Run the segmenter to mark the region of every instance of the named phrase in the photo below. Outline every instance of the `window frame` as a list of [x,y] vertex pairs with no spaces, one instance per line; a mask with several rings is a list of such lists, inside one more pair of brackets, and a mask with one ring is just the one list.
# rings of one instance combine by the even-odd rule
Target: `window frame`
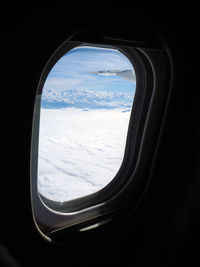
[[[132,209],[140,199],[143,193],[147,183],[147,174],[151,168],[152,158],[156,141],[155,135],[159,132],[163,111],[158,115],[158,110],[163,110],[165,105],[166,97],[168,90],[168,85],[165,86],[164,94],[159,91],[157,87],[158,72],[161,65],[165,69],[163,63],[168,60],[165,49],[161,46],[156,44],[155,46],[147,42],[140,45],[117,39],[103,37],[98,43],[87,41],[67,40],[58,48],[47,63],[44,69],[39,82],[35,100],[32,134],[31,153],[31,188],[32,210],[35,223],[40,233],[48,240],[55,240],[62,239],[61,232],[71,232],[79,230],[92,224],[105,224],[102,222],[115,221],[114,216],[123,210]],[[87,196],[62,203],[48,200],[38,195],[37,188],[37,161],[38,149],[40,105],[42,90],[47,77],[51,69],[58,60],[68,51],[81,44],[117,49],[128,57],[134,68],[136,77],[136,87],[133,106],[132,108],[128,130],[123,162],[118,172],[111,182],[99,191]],[[148,144],[146,140],[149,133],[154,136],[152,143]],[[152,109],[154,114],[157,118],[155,124],[152,119]],[[161,63],[156,57],[160,53]],[[165,74],[161,71],[162,75],[169,75],[167,69]]]

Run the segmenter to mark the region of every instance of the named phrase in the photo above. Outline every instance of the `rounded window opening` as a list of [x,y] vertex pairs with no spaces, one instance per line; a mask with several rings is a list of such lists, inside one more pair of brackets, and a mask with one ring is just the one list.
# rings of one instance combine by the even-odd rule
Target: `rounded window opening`
[[135,74],[132,63],[124,54],[117,49],[85,45],[73,48],[58,60],[49,73],[43,87],[41,98],[39,136],[38,165],[37,182],[38,193],[50,201],[63,202],[69,201],[89,195],[99,191],[110,183],[114,178],[118,172],[123,161],[130,116],[134,99],[136,84]]

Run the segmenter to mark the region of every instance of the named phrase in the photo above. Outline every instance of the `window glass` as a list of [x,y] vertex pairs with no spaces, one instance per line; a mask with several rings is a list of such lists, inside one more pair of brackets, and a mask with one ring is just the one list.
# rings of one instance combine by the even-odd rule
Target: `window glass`
[[98,191],[107,185],[115,176],[120,168],[123,160],[127,133],[132,106],[134,98],[135,88],[135,75],[133,67],[131,63],[127,57],[117,49],[106,48],[87,46],[80,46],[71,50],[62,57],[54,66],[51,70],[45,82],[42,93],[41,100],[40,118],[38,164],[38,177],[37,184],[39,193],[46,198],[54,201],[63,202],[85,196]]

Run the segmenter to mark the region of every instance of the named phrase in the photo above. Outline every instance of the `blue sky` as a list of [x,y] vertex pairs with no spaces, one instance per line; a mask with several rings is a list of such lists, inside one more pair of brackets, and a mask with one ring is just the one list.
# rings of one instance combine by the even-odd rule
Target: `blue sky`
[[[116,49],[101,48],[97,47],[81,46],[71,50],[62,57],[54,66],[50,72],[45,83],[43,91],[42,103],[64,102],[69,103],[73,103],[75,98],[79,97],[79,93],[84,91],[88,93],[91,102],[91,92],[93,92],[93,96],[98,98],[100,93],[102,98],[102,92],[104,92],[104,99],[105,97],[105,91],[110,98],[109,101],[112,102],[112,96],[107,93],[111,92],[116,99],[116,94],[125,94],[127,99],[128,94],[130,99],[133,99],[135,88],[135,76],[133,67],[128,58]],[[99,71],[132,71],[133,75],[133,80],[131,81],[117,75],[111,73],[103,75],[98,74]],[[73,102],[69,100],[72,89],[76,90],[76,97],[74,90],[72,98]],[[101,103],[106,102],[107,102],[105,98]],[[63,98],[67,96],[67,100]]]

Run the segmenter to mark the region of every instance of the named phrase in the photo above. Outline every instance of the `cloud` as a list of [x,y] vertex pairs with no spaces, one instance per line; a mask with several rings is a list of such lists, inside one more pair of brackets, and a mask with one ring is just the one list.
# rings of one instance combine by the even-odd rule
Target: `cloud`
[[49,199],[62,202],[90,194],[96,192],[105,186],[113,179],[120,167],[123,159],[126,137],[130,114],[130,112],[122,112],[122,109],[114,110],[88,110],[87,112],[73,108],[68,108],[64,109],[41,109],[39,149],[38,172],[38,192]]

